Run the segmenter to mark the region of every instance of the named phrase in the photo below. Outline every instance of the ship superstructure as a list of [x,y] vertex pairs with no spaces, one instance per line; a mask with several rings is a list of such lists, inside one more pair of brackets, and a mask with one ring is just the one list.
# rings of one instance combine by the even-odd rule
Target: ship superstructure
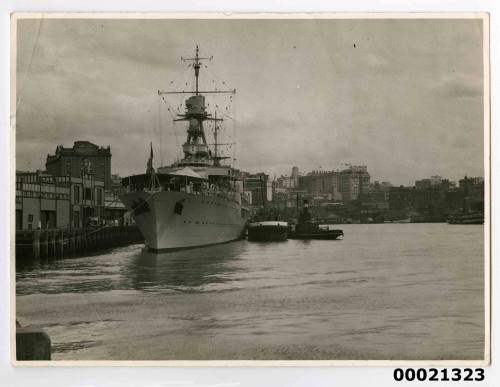
[[[226,242],[241,238],[249,213],[244,196],[237,181],[232,167],[221,163],[224,158],[218,154],[217,133],[219,129],[216,123],[224,120],[208,113],[205,100],[205,94],[235,93],[235,90],[199,90],[199,76],[202,60],[209,59],[200,57],[198,46],[194,58],[182,58],[182,60],[192,62],[195,78],[195,91],[158,91],[158,95],[175,94],[192,94],[185,100],[185,112],[177,115],[176,121],[185,121],[187,125],[187,139],[182,146],[183,158],[169,166],[160,167],[155,171],[152,164],[153,156],[152,147],[146,174],[130,176],[122,180],[128,192],[120,197],[127,208],[133,211],[135,220],[144,236],[148,247],[152,250],[180,249]],[[215,144],[214,152],[210,149],[204,129],[204,121],[215,121]]]

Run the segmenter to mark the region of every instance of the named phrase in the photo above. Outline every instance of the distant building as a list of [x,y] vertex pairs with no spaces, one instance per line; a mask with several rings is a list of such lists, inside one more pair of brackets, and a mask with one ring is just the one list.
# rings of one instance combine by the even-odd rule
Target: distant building
[[280,208],[284,208],[289,207],[289,198],[290,196],[288,190],[287,190],[283,188],[274,188],[273,191],[273,203],[276,207]]
[[289,176],[280,176],[280,177],[276,179],[276,184],[278,188],[292,189],[297,187],[296,182],[296,180]]
[[251,205],[256,206],[261,206],[270,201],[272,201],[272,183],[267,174],[261,172],[261,173],[252,174],[243,172],[239,172],[239,177],[243,182],[243,191],[247,193],[251,199]]
[[306,191],[314,196],[328,195],[328,200],[335,201],[341,201],[345,202],[360,199],[360,195],[368,193],[370,182],[370,177],[366,166],[352,166],[341,171],[313,171],[304,176],[299,176],[299,188]]
[[465,210],[484,210],[484,177],[478,177],[468,178],[466,175],[464,178],[459,180],[459,191],[463,192],[464,201],[463,208]]
[[435,184],[426,189],[415,189],[415,202],[414,209],[420,214],[434,217],[439,216],[443,217],[443,221],[445,219],[445,215],[449,209],[446,201],[448,189],[443,187],[441,184]]
[[328,195],[329,200],[338,201],[342,201],[342,196],[340,190],[340,173],[337,171],[312,171],[306,175],[299,177],[299,188],[304,190],[314,196],[323,195]]
[[344,202],[352,200],[358,200],[362,194],[367,193],[369,188],[370,180],[370,176],[367,170],[367,166],[350,166],[350,167],[340,172],[340,192],[342,196],[342,199]]
[[451,183],[448,179],[441,178],[443,177],[436,175],[429,178],[428,178],[415,181],[415,187],[420,190],[439,187],[442,189],[446,191],[450,189],[455,184]]
[[16,229],[25,230],[43,228],[77,228],[86,226],[90,218],[102,219],[104,215],[104,182],[95,180],[92,175],[83,174],[82,177],[60,176],[53,176],[47,173],[38,171],[39,172],[16,172]]
[[291,176],[281,176],[275,180],[276,182],[275,186],[278,188],[293,189],[294,189],[298,188],[299,184],[299,171],[298,167],[293,166]]
[[458,187],[452,182],[439,176],[434,176],[429,179],[416,180],[415,187],[396,187],[390,188],[389,195],[389,206],[390,210],[405,212],[407,214],[413,213],[418,215],[421,220],[430,221],[444,221],[446,217],[455,212],[468,211],[481,211],[484,207],[484,181],[482,177],[468,178],[461,179]]
[[462,188],[474,186],[478,186],[483,185],[484,187],[484,178],[482,177],[476,177],[468,178],[466,175],[464,178],[459,180],[459,187]]
[[129,225],[135,223],[132,213],[134,211],[128,211],[124,205],[114,193],[108,190],[105,194],[105,198],[104,219],[108,225]]
[[402,186],[398,187],[391,187],[389,191],[389,209],[397,211],[410,211],[414,209],[416,201],[415,187],[407,187]]
[[56,176],[70,176],[76,178],[81,178],[83,173],[92,173],[97,181],[103,181],[105,185],[105,189],[110,189],[112,184],[111,169],[111,155],[110,146],[104,147],[100,147],[87,141],[75,141],[72,148],[66,148],[61,145],[57,146],[56,150],[54,155],[47,155],[46,164],[46,169],[49,174]]
[[388,182],[382,182],[376,181],[369,185],[368,192],[363,193],[363,202],[373,208],[378,209],[389,209],[389,199],[390,189],[392,186],[392,184]]
[[292,178],[294,182],[294,187],[292,188],[298,188],[299,180],[299,168],[296,166],[295,165],[292,169],[292,173],[291,178]]

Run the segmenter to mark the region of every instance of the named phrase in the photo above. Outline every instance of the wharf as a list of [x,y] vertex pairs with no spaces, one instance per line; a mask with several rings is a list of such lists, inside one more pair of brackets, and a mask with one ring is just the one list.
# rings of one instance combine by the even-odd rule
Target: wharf
[[72,229],[49,229],[27,230],[16,230],[16,259],[49,259],[60,258],[94,252],[99,250],[121,246],[134,243],[139,243],[145,241],[137,226],[114,226],[112,227],[96,227]]

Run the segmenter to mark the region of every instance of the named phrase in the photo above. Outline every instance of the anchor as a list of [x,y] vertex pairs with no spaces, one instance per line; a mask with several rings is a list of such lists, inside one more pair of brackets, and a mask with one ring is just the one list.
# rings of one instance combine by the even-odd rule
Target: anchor
[[183,203],[185,199],[183,199],[175,203],[174,210],[175,213],[179,215],[181,215],[184,207]]

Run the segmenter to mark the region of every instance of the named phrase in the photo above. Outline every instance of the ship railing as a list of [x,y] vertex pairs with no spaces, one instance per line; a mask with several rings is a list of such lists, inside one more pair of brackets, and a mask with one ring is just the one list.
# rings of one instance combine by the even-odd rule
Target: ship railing
[[163,191],[168,191],[185,192],[189,194],[199,195],[203,194],[204,195],[217,197],[222,198],[236,202],[235,195],[235,191],[229,190],[214,186],[210,187],[205,186],[202,184],[192,184],[165,183],[154,189],[152,189],[144,185],[129,185],[129,192],[142,192],[153,193]]

